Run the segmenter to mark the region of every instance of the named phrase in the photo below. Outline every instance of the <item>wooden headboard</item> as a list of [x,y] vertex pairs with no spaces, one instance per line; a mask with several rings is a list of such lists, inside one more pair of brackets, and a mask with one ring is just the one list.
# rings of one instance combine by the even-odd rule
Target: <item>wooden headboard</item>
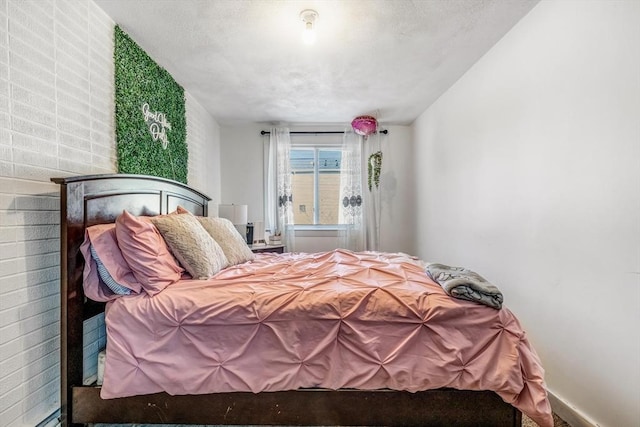
[[84,239],[85,229],[94,224],[113,223],[119,214],[126,210],[135,215],[152,215],[165,214],[175,210],[179,205],[197,215],[207,216],[210,198],[202,193],[176,181],[150,176],[122,174],[103,174],[50,179],[60,185],[60,200],[61,218],[60,223],[61,263],[61,380],[63,392],[61,398],[62,412],[64,417],[67,407],[72,401],[71,391],[73,386],[81,386],[83,381],[83,321],[88,319],[104,311],[104,304],[85,299],[83,289],[83,277],[84,259],[79,249]]

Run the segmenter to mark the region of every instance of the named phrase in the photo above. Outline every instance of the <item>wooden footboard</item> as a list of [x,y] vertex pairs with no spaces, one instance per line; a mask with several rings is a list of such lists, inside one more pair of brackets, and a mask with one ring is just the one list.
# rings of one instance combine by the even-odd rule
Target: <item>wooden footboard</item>
[[437,390],[414,393],[393,391],[321,390],[305,390],[261,393],[257,394],[242,392],[205,395],[171,396],[163,393],[144,396],[106,400],[99,399],[99,387],[73,387],[73,423],[163,423],[229,425],[335,426],[492,426],[521,426],[521,413],[501,400],[495,393],[453,390]]

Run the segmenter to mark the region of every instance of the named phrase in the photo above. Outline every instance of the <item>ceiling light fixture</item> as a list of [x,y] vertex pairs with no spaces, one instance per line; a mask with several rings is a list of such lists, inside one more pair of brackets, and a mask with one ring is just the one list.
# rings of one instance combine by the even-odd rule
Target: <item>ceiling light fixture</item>
[[304,44],[310,45],[314,43],[316,39],[315,24],[315,20],[319,17],[318,13],[314,10],[310,9],[306,9],[301,12],[300,15],[301,20],[305,23],[305,26],[302,37]]

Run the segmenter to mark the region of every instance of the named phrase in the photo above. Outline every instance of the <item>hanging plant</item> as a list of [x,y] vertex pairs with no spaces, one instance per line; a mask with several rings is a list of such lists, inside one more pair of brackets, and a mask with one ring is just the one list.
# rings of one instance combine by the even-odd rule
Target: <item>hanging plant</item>
[[368,161],[368,185],[369,191],[373,191],[372,190],[374,184],[377,189],[379,187],[381,167],[382,161],[382,153],[383,152],[379,151],[370,155]]

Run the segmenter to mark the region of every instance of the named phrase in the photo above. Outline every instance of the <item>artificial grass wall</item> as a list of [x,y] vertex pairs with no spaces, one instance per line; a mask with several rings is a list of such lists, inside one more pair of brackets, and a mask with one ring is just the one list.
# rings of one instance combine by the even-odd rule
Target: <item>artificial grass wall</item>
[[187,184],[188,152],[186,140],[186,123],[184,90],[167,71],[154,62],[123,30],[116,26],[114,55],[115,69],[115,112],[118,165],[118,173],[125,173],[151,175],[172,179]]

